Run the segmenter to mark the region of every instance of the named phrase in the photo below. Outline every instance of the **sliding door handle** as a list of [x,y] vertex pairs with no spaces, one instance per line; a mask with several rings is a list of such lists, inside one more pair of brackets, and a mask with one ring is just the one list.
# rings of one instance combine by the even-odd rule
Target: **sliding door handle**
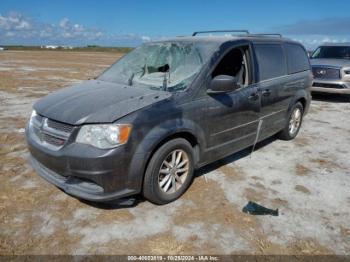
[[254,101],[258,99],[259,98],[259,94],[260,93],[257,92],[253,93],[249,96],[248,97],[249,100]]

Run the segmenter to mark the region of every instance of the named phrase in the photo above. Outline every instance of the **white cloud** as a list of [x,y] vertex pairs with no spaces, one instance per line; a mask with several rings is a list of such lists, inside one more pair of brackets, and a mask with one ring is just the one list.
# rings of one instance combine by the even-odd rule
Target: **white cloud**
[[18,25],[16,25],[15,29],[20,30],[27,30],[31,29],[31,24],[30,26],[29,22],[25,21],[21,21]]
[[12,12],[6,15],[0,15],[0,37],[2,44],[33,44],[37,45],[46,44],[65,44],[84,45],[91,44],[114,45],[137,45],[143,42],[148,42],[152,40],[150,36],[141,36],[133,33],[123,34],[123,35],[107,33],[100,29],[73,22],[67,17],[63,17],[57,24],[51,24],[39,21],[23,15],[17,12]]
[[60,22],[59,21],[59,25],[61,28],[65,28],[64,29],[68,27],[69,23],[69,19],[67,18],[62,18]]
[[21,31],[26,30],[30,30],[32,27],[32,21],[22,16],[20,13],[16,12],[12,12],[7,16],[2,16],[0,13],[0,30],[4,30],[9,31],[14,30]]
[[147,36],[142,36],[141,39],[146,42],[147,42],[151,41],[151,37]]
[[349,42],[349,39],[343,36],[335,36],[315,35],[309,35],[307,36],[292,36],[291,38],[296,41],[301,42],[308,50],[312,50],[321,45],[325,43],[338,43]]
[[10,31],[8,32],[6,32],[6,36],[8,37],[12,37],[15,36],[15,33]]

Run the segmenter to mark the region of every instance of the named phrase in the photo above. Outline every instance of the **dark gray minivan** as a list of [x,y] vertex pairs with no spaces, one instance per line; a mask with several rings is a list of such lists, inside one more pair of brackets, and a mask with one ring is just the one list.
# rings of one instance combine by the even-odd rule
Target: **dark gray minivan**
[[137,48],[119,60],[97,78],[50,94],[36,103],[26,130],[26,136],[33,166],[40,176],[75,197],[92,201],[108,201],[140,193],[153,203],[164,204],[177,199],[186,191],[192,180],[195,169],[250,146],[274,134],[285,140],[293,139],[298,133],[303,117],[309,108],[312,79],[308,57],[304,47],[299,43],[276,36],[256,35],[247,33],[233,36],[204,36],[180,37],[164,41],[147,43]]

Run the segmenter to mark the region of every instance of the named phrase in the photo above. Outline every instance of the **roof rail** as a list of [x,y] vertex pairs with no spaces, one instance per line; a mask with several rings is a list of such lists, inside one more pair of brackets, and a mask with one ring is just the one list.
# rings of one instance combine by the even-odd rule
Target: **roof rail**
[[278,33],[255,33],[257,34],[253,33],[255,34],[248,34],[248,36],[253,36],[251,37],[258,36],[275,36],[281,38],[282,38],[282,35]]
[[211,31],[197,31],[192,34],[192,36],[196,36],[197,34],[214,33],[226,33],[224,32],[229,33],[244,33],[248,35],[249,35],[249,31],[247,30],[213,30]]

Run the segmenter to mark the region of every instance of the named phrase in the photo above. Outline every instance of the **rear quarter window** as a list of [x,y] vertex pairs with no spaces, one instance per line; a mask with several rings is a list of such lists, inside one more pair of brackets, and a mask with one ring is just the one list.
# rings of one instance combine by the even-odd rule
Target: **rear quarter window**
[[285,49],[287,58],[288,72],[290,74],[296,73],[304,71],[311,69],[310,68],[309,60],[306,51],[299,45],[286,43],[285,45]]
[[280,44],[254,44],[258,64],[260,81],[278,77],[283,76],[287,74],[287,66],[285,57],[284,52]]

